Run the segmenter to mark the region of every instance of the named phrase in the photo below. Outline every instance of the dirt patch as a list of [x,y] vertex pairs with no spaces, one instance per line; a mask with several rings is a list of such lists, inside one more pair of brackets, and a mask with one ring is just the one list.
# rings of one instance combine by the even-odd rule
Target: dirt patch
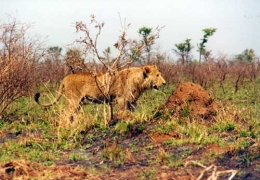
[[166,134],[158,132],[154,132],[151,136],[151,138],[150,138],[153,143],[156,144],[161,144],[167,141],[174,140],[174,139],[178,139],[182,138],[183,135],[180,133],[174,131],[170,131],[170,132]]
[[210,98],[209,94],[208,93],[204,88],[197,84],[190,82],[185,82],[180,84],[179,84],[167,101],[165,107],[170,110],[172,110],[173,114],[177,115],[178,116],[197,115],[204,118],[204,119],[208,119],[216,115],[218,107],[218,106],[217,102]]

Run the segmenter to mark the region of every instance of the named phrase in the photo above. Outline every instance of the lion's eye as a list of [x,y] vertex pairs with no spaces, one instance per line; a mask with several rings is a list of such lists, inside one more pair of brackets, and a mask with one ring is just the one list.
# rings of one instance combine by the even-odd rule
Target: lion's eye
[[159,77],[159,74],[158,74],[155,76]]

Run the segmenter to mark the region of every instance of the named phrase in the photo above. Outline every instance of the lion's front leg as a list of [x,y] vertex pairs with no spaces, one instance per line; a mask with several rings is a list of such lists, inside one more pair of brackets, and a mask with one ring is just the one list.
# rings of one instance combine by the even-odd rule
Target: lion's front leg
[[118,98],[117,99],[117,111],[116,118],[117,120],[122,119],[128,118],[132,117],[132,113],[131,110],[133,110],[133,105],[135,105],[129,102],[128,101],[126,98],[122,97]]
[[127,109],[131,111],[134,111],[136,109],[137,105],[136,101],[130,102],[129,100],[127,103]]
[[127,100],[123,97],[119,97],[116,99],[117,105],[117,110],[119,111],[123,111],[127,110]]

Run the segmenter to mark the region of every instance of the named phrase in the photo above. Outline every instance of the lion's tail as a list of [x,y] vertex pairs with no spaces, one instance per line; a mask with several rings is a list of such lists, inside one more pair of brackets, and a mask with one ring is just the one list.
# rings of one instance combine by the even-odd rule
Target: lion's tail
[[47,103],[45,104],[40,102],[39,99],[41,95],[40,93],[36,93],[34,97],[34,100],[41,106],[47,107],[51,106],[57,102],[58,102],[61,96],[62,96],[62,93],[64,86],[62,82],[59,87],[59,90],[57,95],[53,101],[49,103]]

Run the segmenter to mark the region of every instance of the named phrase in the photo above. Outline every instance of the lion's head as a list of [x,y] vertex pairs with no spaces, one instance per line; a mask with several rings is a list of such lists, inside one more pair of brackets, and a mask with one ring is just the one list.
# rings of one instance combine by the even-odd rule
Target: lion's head
[[142,67],[144,76],[145,77],[145,81],[143,82],[143,86],[144,88],[148,88],[158,90],[159,87],[166,84],[166,82],[164,78],[162,76],[157,67],[158,66],[152,65],[154,66],[146,66]]

